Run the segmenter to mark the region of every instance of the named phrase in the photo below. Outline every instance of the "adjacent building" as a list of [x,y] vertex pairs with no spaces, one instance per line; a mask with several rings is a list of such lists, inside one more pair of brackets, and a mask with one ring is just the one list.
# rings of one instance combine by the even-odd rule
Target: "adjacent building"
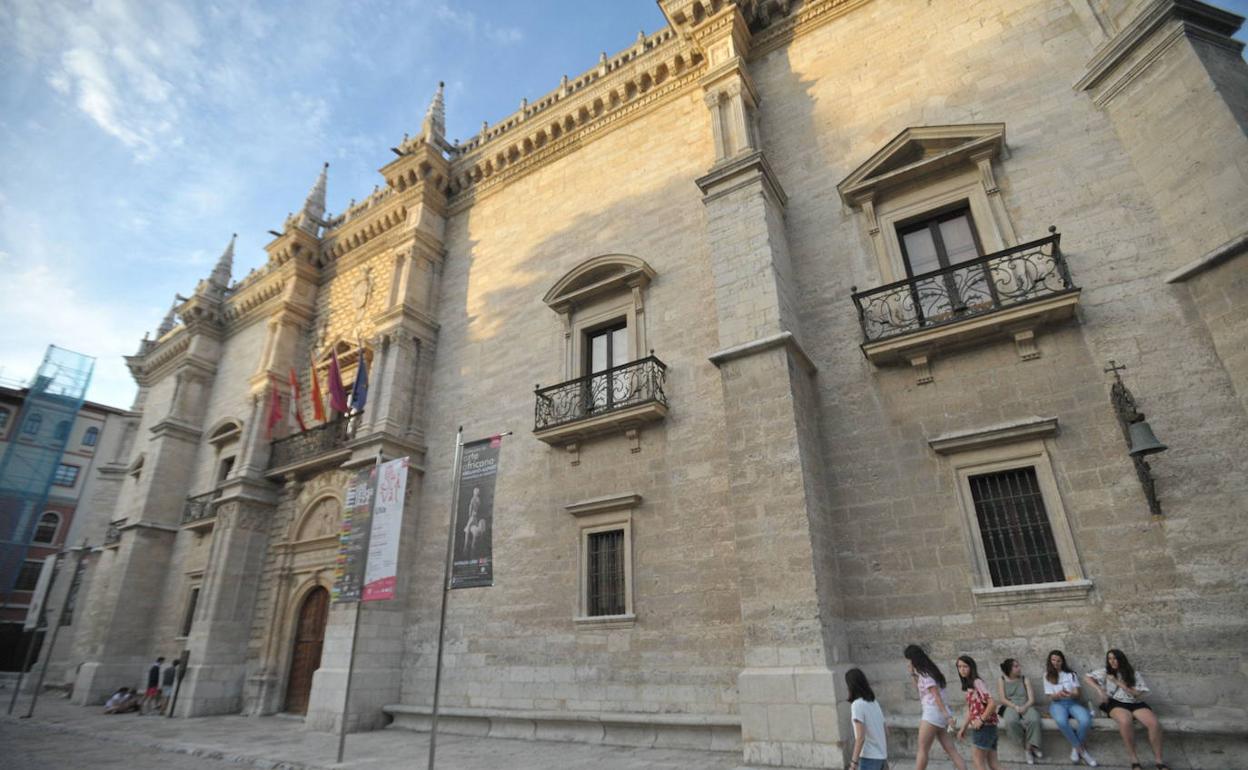
[[[123,466],[123,441],[128,412],[93,402],[85,402],[70,420],[59,414],[46,416],[37,409],[25,410],[28,388],[0,387],[0,455],[10,442],[64,441],[64,450],[55,469],[45,504],[39,512],[23,560],[15,576],[5,576],[3,602],[0,606],[0,671],[19,671],[32,636],[37,634],[35,660],[49,651],[42,649],[43,631],[22,631],[40,572],[45,559],[86,543],[88,547],[84,577],[89,582],[90,546],[100,548],[116,502]],[[64,560],[46,603],[55,618],[69,586],[76,556]],[[60,663],[75,629],[70,615],[70,627],[59,636],[52,663]],[[50,666],[50,682],[61,683],[65,678],[62,671]]]
[[[1119,646],[1146,672],[1173,748],[1203,767],[1232,767],[1248,750],[1244,635],[1248,620],[1248,72],[1234,37],[1244,19],[1195,0],[934,0],[659,0],[669,24],[455,144],[446,140],[441,89],[419,129],[380,170],[383,186],[341,214],[326,213],[327,170],[271,243],[264,267],[233,281],[233,241],[212,272],[128,361],[139,387],[137,430],[89,599],[75,698],[90,704],[139,676],[150,657],[190,651],[179,715],[296,713],[314,730],[426,726],[430,712],[457,427],[469,438],[504,433],[492,520],[494,585],[449,594],[442,728],[491,735],[741,751],[748,764],[844,767],[850,730],[841,677],[850,665],[865,669],[887,708],[898,756],[909,752],[919,710],[900,650],[920,641],[943,663],[970,652],[990,671],[1005,657],[1021,658],[1034,682],[1046,651],[1061,647],[1085,671]],[[397,600],[358,607],[329,603],[347,477],[378,457],[411,457]],[[336,358],[347,383],[365,361],[372,388],[363,414],[290,429],[291,369],[305,398]],[[350,711],[342,709],[353,624],[360,624]]]

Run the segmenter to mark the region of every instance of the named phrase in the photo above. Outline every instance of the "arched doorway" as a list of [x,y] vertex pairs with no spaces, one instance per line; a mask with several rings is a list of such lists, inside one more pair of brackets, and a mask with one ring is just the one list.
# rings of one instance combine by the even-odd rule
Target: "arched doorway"
[[287,713],[303,714],[307,712],[314,673],[320,665],[330,596],[324,587],[316,587],[303,600],[298,614],[284,709]]

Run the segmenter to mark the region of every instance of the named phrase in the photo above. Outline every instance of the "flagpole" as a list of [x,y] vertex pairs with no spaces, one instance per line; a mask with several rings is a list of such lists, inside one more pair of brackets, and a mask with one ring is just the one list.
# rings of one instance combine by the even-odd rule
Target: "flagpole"
[[462,441],[463,429],[461,425],[457,431],[454,467],[452,477],[452,497],[445,564],[436,657],[435,680],[428,760],[428,770],[434,770],[435,764],[437,729],[438,725],[440,685],[443,665],[443,653],[448,597],[450,585],[455,529],[457,515],[463,442]]
[[[346,732],[349,710],[349,700],[354,670],[355,652],[358,641],[359,627],[363,604],[363,592],[356,604],[356,612],[354,618],[351,648],[349,654],[346,684],[344,695],[344,706],[339,729],[339,735],[337,751],[337,764],[342,764],[345,748]],[[375,462],[375,469],[381,465],[382,459],[382,448],[379,444]],[[365,558],[364,575],[367,575],[368,554],[367,549],[364,554]],[[373,495],[377,492],[374,486]]]

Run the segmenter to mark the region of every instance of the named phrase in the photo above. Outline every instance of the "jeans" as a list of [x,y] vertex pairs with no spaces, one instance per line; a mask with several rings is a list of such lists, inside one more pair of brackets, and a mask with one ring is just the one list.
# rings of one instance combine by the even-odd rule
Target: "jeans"
[[859,770],[882,770],[885,766],[886,760],[882,759],[860,758],[859,761]]
[[[1074,748],[1080,748],[1084,746],[1091,727],[1091,714],[1083,704],[1073,699],[1053,700],[1050,705],[1050,714],[1057,724],[1058,728]],[[1078,723],[1077,730],[1071,728],[1069,720],[1072,716]]]

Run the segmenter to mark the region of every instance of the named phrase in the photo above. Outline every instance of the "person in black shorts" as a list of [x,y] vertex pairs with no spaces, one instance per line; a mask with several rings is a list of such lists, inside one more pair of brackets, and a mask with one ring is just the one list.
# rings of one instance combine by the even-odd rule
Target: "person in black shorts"
[[1110,649],[1106,654],[1105,667],[1089,673],[1084,678],[1097,691],[1102,701],[1099,709],[1116,722],[1133,770],[1143,770],[1136,753],[1133,720],[1139,722],[1147,729],[1149,742],[1154,752],[1156,770],[1171,770],[1162,757],[1162,729],[1154,712],[1141,697],[1150,691],[1141,675],[1135,671],[1125,654],[1120,649]]

